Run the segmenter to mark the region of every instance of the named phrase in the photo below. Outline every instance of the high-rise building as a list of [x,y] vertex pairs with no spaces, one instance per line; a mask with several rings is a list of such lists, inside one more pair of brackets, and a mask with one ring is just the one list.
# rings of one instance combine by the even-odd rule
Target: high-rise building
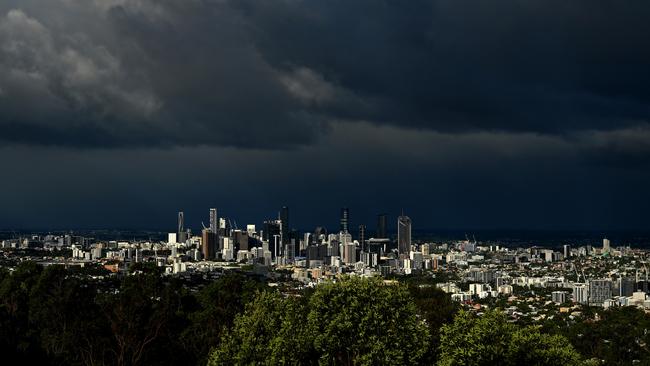
[[256,226],[253,224],[248,224],[247,227],[247,231],[250,238],[256,234]]
[[573,301],[576,303],[584,304],[588,304],[589,300],[589,287],[587,284],[583,283],[574,283],[573,286]]
[[209,228],[212,233],[218,234],[219,224],[219,222],[217,214],[217,209],[215,208],[211,208],[210,211],[209,224]]
[[362,251],[364,251],[366,250],[365,241],[366,236],[365,238],[366,226],[364,225],[359,225],[359,243]]
[[635,279],[631,278],[625,278],[621,277],[618,281],[617,288],[618,286],[618,296],[626,296],[624,297],[632,296],[633,292],[635,291],[636,283]]
[[563,254],[565,260],[571,256],[571,250],[570,245],[565,244],[563,247]]
[[603,253],[608,252],[610,252],[610,240],[606,238],[604,238],[603,241]]
[[387,238],[387,215],[385,214],[379,214],[378,217],[377,227],[376,238],[378,239],[382,239]]
[[186,242],[187,238],[187,234],[184,227],[184,213],[185,212],[182,211],[178,212],[178,231],[177,240],[178,242],[183,244]]
[[281,236],[281,224],[279,220],[268,220],[264,222],[262,235],[262,239],[268,243],[268,247],[270,251],[273,258],[280,254],[281,248],[281,242],[278,241]]
[[323,239],[327,236],[327,231],[325,228],[321,227],[316,227],[316,228],[312,237],[312,242],[316,244],[320,244]]
[[202,229],[202,250],[203,256],[205,260],[211,260],[216,259],[217,247],[217,240],[218,236],[209,229]]
[[349,231],[349,208],[345,207],[341,209],[340,226],[340,231],[344,233],[348,233]]
[[608,279],[598,279],[594,280],[589,280],[589,305],[602,306],[604,302],[612,297],[612,291],[613,287],[612,285],[612,281]]
[[289,210],[287,206],[283,206],[281,209],[279,218],[281,225],[281,230],[282,244],[286,245],[290,243],[290,237],[289,214]]
[[398,229],[397,227],[398,235],[397,237],[398,241],[398,251],[400,255],[408,255],[410,251],[411,245],[411,229],[412,223],[410,218],[402,214],[402,215],[398,217]]
[[344,246],[344,263],[347,264],[354,264],[356,261],[356,248],[354,243],[349,243]]
[[551,294],[551,298],[554,303],[558,304],[562,304],[566,302],[568,298],[568,296],[567,292],[563,291],[553,291]]
[[247,231],[238,230],[234,230],[232,233],[235,254],[238,251],[245,251],[249,250],[249,236]]

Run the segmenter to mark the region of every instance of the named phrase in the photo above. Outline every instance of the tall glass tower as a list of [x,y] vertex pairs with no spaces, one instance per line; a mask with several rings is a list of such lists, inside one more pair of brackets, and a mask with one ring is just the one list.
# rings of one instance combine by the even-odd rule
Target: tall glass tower
[[211,232],[217,234],[219,226],[218,223],[217,209],[215,208],[210,208],[210,213],[209,220],[210,220],[209,224],[209,228]]
[[340,226],[340,231],[344,233],[349,233],[349,208],[345,207],[341,209]]
[[290,237],[289,214],[289,209],[287,206],[283,206],[281,209],[279,218],[281,222],[281,228],[282,244],[286,244],[285,245],[290,243]]
[[398,243],[398,250],[400,255],[404,254],[408,255],[410,251],[411,245],[411,229],[412,223],[410,217],[406,216],[402,214],[402,215],[398,217],[398,237],[397,235]]
[[185,212],[182,211],[178,212],[178,234],[177,238],[179,243],[185,243],[187,239],[187,233],[185,232],[184,223],[184,213]]

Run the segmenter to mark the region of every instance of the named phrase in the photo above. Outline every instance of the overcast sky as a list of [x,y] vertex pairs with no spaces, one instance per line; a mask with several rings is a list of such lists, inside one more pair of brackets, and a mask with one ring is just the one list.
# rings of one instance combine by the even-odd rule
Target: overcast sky
[[648,229],[650,218],[650,1],[550,0],[493,1],[343,0],[320,1],[194,0],[2,0],[0,10],[0,228],[145,228],[174,230],[177,210],[185,210],[187,224],[198,229],[212,206],[243,225],[275,216],[282,205],[290,206],[292,226],[305,230],[321,224],[336,230],[340,207],[349,206],[352,225],[366,224],[374,232],[377,213],[388,212],[392,223],[402,208],[412,217],[414,228],[635,229]]

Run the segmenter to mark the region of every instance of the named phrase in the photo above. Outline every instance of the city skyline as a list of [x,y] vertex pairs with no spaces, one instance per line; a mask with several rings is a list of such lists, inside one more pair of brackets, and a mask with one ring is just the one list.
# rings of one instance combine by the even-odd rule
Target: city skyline
[[650,47],[650,3],[601,0],[352,0],[0,0],[0,350],[8,363],[50,365],[438,365],[537,365],[541,366],[650,365]]

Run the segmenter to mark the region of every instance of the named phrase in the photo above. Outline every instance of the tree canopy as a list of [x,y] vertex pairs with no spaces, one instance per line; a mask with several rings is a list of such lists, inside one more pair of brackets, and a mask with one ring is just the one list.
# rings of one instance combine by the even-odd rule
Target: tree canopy
[[405,285],[385,285],[381,280],[345,277],[338,281],[319,285],[308,299],[284,298],[277,294],[268,293],[259,295],[236,320],[225,341],[215,351],[210,360],[210,365],[229,364],[311,364],[332,365],[417,364],[422,361],[429,345],[430,336],[428,327],[418,315],[413,299]]
[[460,311],[452,322],[443,326],[441,330],[441,334],[438,366],[445,366],[464,365],[468,366],[499,365],[503,366],[530,365],[548,366],[553,365],[580,365],[581,357],[565,337],[558,335],[541,334],[539,328],[533,326],[521,327],[508,322],[504,314],[498,310],[489,310],[479,317],[467,311]]

